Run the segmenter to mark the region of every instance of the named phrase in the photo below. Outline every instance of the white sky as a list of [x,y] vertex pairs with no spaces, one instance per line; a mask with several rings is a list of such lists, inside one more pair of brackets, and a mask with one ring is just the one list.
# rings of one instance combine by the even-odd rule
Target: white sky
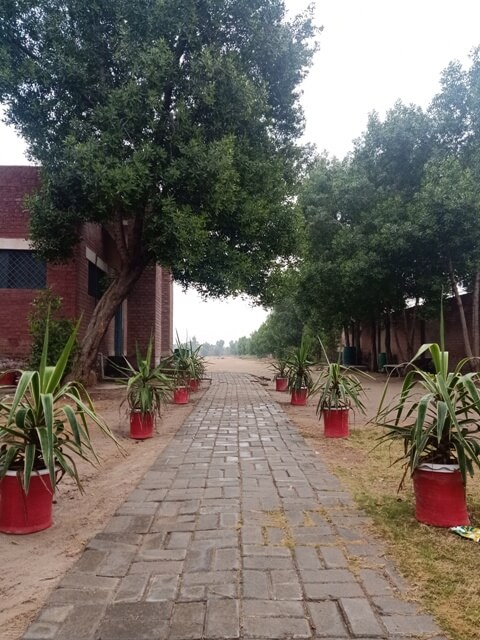
[[[306,119],[305,140],[316,144],[319,150],[325,149],[341,158],[350,151],[353,139],[359,136],[365,127],[368,113],[375,109],[382,115],[399,98],[426,107],[439,88],[440,73],[453,58],[466,62],[471,48],[480,44],[480,2],[475,0],[322,0],[317,0],[316,21],[324,27],[320,50],[304,87],[303,103]],[[267,312],[240,300],[202,302],[195,292],[184,293],[175,289],[174,324],[181,338],[194,336],[201,342],[229,341],[251,333],[263,322]],[[0,164],[25,164],[24,146],[12,130],[0,125]],[[285,0],[290,12],[297,13],[309,3],[305,0]]]

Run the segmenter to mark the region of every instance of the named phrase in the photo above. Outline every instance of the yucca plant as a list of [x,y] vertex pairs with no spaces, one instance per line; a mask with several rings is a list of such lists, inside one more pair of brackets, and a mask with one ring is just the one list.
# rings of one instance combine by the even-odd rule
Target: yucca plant
[[[386,429],[386,433],[379,438],[380,442],[391,441],[399,441],[403,443],[403,455],[394,462],[404,462],[405,470],[404,478],[409,470],[412,474],[422,463],[447,464],[458,464],[464,484],[468,475],[473,476],[475,468],[480,466],[480,442],[477,437],[480,430],[480,397],[477,386],[480,381],[480,374],[476,372],[462,372],[469,360],[463,359],[453,371],[449,373],[449,364],[448,353],[437,342],[422,345],[410,363],[410,369],[405,378],[399,395],[391,405],[384,407],[387,384],[374,422]],[[434,373],[425,372],[415,365],[415,360],[429,352],[435,369]]]
[[119,379],[119,382],[126,385],[127,389],[126,400],[131,411],[138,411],[143,414],[151,413],[160,416],[162,407],[170,398],[172,390],[172,382],[170,377],[163,371],[161,367],[152,365],[153,340],[150,340],[147,349],[145,357],[141,356],[138,346],[136,348],[136,355],[137,367],[135,367],[127,360],[127,366],[121,369],[128,377],[123,379]]
[[305,387],[310,391],[313,386],[312,368],[317,364],[310,354],[311,348],[311,342],[304,336],[299,347],[291,351],[287,358],[286,365],[286,370],[288,382],[288,387],[289,391],[298,391]]
[[353,368],[343,366],[338,362],[331,362],[320,339],[319,341],[327,364],[320,372],[319,376],[313,388],[312,392],[319,395],[317,406],[317,414],[321,414],[323,410],[342,409],[351,409],[360,411],[363,415],[365,412],[365,406],[363,402],[364,390],[363,386],[358,376],[361,375],[370,378],[367,374],[361,373]]
[[288,361],[286,357],[278,357],[271,363],[269,367],[274,373],[274,379],[279,378],[286,378],[287,376]]
[[64,373],[77,336],[78,324],[69,337],[55,365],[47,365],[49,334],[47,322],[38,370],[22,370],[15,394],[11,397],[5,397],[0,403],[0,480],[9,470],[18,471],[21,476],[24,490],[28,493],[32,471],[48,469],[52,489],[55,490],[56,482],[64,475],[70,476],[76,483],[80,491],[83,491],[75,460],[75,455],[95,465],[99,462],[92,443],[88,421],[100,428],[101,432],[117,442],[104,420],[96,411],[89,395],[81,383],[74,381],[63,381]]

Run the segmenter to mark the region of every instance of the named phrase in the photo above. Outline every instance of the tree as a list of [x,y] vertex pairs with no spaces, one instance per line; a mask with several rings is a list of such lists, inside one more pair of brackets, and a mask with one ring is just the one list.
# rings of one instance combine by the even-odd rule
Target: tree
[[7,118],[27,140],[30,156],[42,165],[42,190],[31,202],[31,233],[36,247],[49,261],[69,258],[84,223],[102,224],[115,243],[120,266],[92,316],[77,359],[74,375],[85,378],[94,362],[100,342],[117,308],[150,263],[168,266],[179,283],[195,286],[201,293],[219,296],[243,291],[260,298],[270,277],[280,270],[295,250],[297,220],[290,203],[301,153],[295,143],[304,125],[298,101],[298,85],[305,76],[316,47],[310,10],[288,22],[282,0],[91,0],[4,0],[0,7],[0,100],[5,103]]

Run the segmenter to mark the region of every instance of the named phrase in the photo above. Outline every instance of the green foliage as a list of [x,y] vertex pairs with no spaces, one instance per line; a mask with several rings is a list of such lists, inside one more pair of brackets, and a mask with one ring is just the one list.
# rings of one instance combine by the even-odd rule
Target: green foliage
[[298,391],[303,388],[307,388],[310,393],[314,385],[312,374],[312,369],[316,364],[311,355],[312,346],[309,340],[303,337],[299,347],[293,350],[288,354],[286,367],[289,391]]
[[[56,362],[59,358],[67,341],[72,334],[75,325],[72,320],[57,316],[61,313],[62,299],[54,294],[50,289],[46,289],[33,300],[32,307],[28,320],[29,324],[29,330],[32,340],[31,351],[28,363],[29,369],[39,369],[44,345],[44,338],[48,327],[49,340],[48,345],[47,362]],[[78,347],[76,338],[71,349],[65,372],[69,372]]]
[[[449,372],[448,355],[437,343],[423,344],[410,364],[411,369],[406,375],[399,395],[395,402],[385,408],[383,398],[375,420],[378,425],[386,428],[386,433],[380,437],[380,441],[401,441],[404,446],[404,455],[396,461],[405,463],[405,472],[413,472],[421,463],[458,464],[465,483],[467,474],[473,475],[475,466],[480,467],[480,443],[478,439],[480,412],[480,395],[478,389],[480,376],[478,372],[463,373],[462,370],[468,360],[461,361],[453,372]],[[416,366],[414,360],[429,352],[435,369],[435,373],[428,373]]]
[[320,374],[313,388],[312,393],[319,394],[316,412],[320,415],[324,410],[352,408],[358,410],[365,415],[365,406],[362,400],[364,394],[364,390],[359,378],[355,375],[356,371],[345,367],[336,362],[330,362],[322,343],[320,343],[327,361],[326,366],[321,369]]
[[136,354],[136,358],[137,366],[135,367],[127,360],[127,366],[123,371],[129,376],[125,379],[120,377],[118,383],[126,385],[126,400],[131,411],[138,411],[143,414],[152,413],[160,417],[163,404],[170,399],[172,390],[172,380],[161,368],[153,365],[152,360],[153,340],[151,339],[148,345],[146,354],[144,358],[141,355],[137,345]]
[[312,8],[289,21],[282,0],[207,1],[93,0],[26,0],[20,5],[9,0],[0,5],[0,99],[6,106],[7,118],[27,140],[30,154],[43,168],[42,191],[30,201],[32,237],[45,258],[58,260],[68,257],[79,238],[82,222],[109,224],[116,230],[112,235],[125,265],[158,262],[171,268],[177,281],[193,285],[206,294],[220,295],[247,291],[258,298],[265,294],[267,281],[281,271],[295,252],[300,221],[292,202],[297,175],[301,172],[304,153],[294,144],[304,127],[298,88],[305,76],[317,47]]
[[0,479],[11,469],[21,472],[24,490],[28,492],[32,470],[47,469],[53,490],[56,485],[58,472],[72,477],[79,489],[83,491],[74,455],[95,465],[98,461],[91,439],[89,421],[98,426],[103,433],[116,441],[108,426],[96,412],[90,397],[82,385],[76,381],[62,382],[70,355],[75,343],[78,325],[71,334],[55,364],[49,367],[47,358],[49,343],[49,326],[47,322],[40,362],[38,369],[22,371],[14,397],[4,397],[0,403]]

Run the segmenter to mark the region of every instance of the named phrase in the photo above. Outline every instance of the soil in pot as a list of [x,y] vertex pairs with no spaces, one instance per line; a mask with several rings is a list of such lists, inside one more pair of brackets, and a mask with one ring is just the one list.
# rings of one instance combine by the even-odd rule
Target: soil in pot
[[465,488],[460,471],[456,465],[442,465],[424,464],[415,470],[413,476],[414,489],[416,502],[415,513],[416,518],[419,522],[440,527],[450,527],[458,525],[470,525],[470,520],[467,512],[466,503]]
[[32,473],[28,494],[25,494],[21,481],[21,477],[14,471],[7,471],[7,475],[0,481],[0,531],[9,534],[27,534],[46,529],[52,525],[52,505],[53,493],[49,475],[47,469]]
[[322,412],[324,424],[324,435],[328,438],[344,438],[349,436],[349,408],[344,408],[342,409],[329,409],[331,410],[324,409]]
[[145,439],[153,437],[154,425],[154,417],[152,412],[143,413],[139,411],[132,411],[130,415],[130,437],[133,439]]

